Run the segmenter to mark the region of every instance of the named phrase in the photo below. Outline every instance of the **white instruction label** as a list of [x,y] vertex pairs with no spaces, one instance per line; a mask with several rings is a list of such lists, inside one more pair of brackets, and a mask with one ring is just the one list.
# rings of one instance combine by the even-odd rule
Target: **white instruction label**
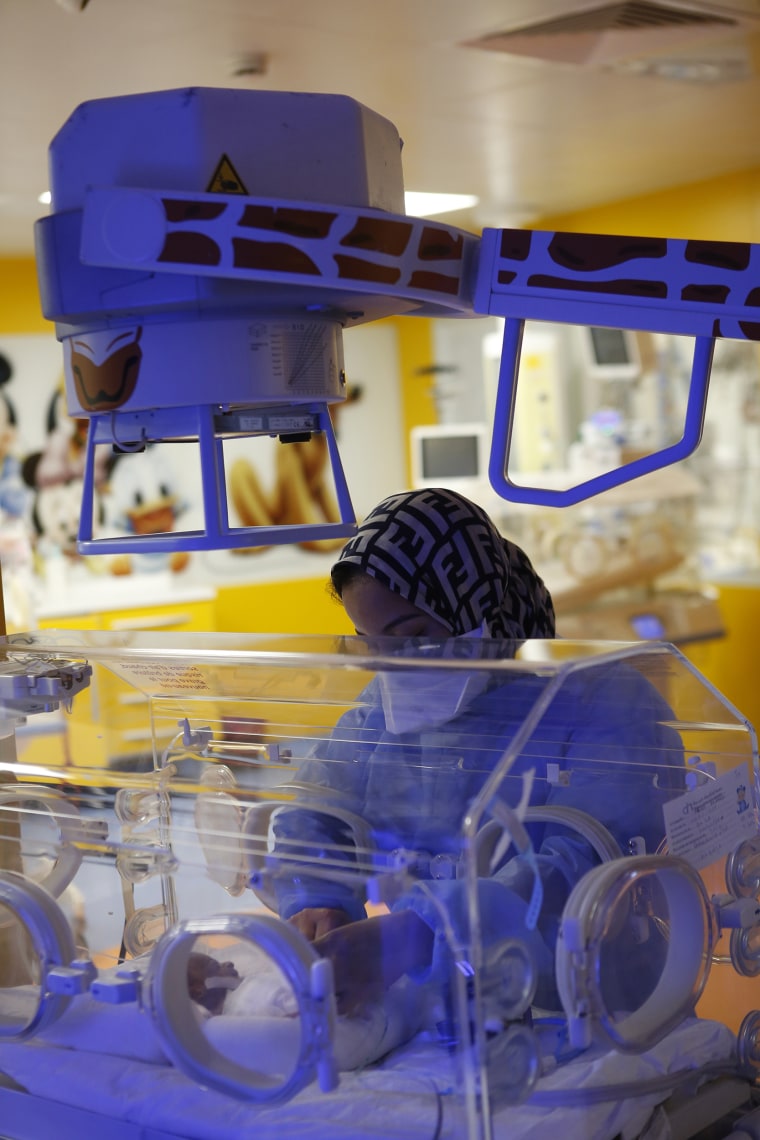
[[742,841],[758,833],[752,786],[748,779],[746,766],[741,765],[721,776],[689,791],[664,805],[664,816],[669,852],[684,859],[697,869],[702,869],[731,851]]
[[167,692],[174,694],[181,692],[207,692],[211,690],[205,676],[200,668],[194,665],[178,664],[156,660],[138,661],[129,660],[125,662],[118,661],[118,673],[125,679],[130,680],[139,688],[145,689],[152,694]]

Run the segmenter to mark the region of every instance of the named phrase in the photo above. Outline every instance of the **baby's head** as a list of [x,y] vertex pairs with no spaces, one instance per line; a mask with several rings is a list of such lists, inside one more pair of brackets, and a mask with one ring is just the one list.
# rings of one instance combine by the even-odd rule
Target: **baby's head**
[[241,979],[232,962],[220,962],[205,953],[193,952],[189,955],[187,972],[188,990],[191,999],[212,1014],[222,1013],[227,992],[237,986]]

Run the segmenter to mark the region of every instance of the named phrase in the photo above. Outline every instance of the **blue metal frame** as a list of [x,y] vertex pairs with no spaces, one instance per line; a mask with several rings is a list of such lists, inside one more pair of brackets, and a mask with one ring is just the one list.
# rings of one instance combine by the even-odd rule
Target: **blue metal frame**
[[[317,417],[318,428],[326,437],[341,522],[336,523],[243,527],[231,527],[229,523],[222,435],[216,431],[214,419],[217,408],[205,405],[160,412],[96,415],[91,417],[88,431],[83,482],[83,506],[78,535],[78,548],[82,554],[113,554],[136,551],[150,553],[215,549],[221,546],[233,549],[287,542],[298,542],[347,537],[355,531],[356,519],[329,412],[326,405],[312,405],[308,410]],[[174,531],[150,535],[94,538],[95,449],[98,444],[124,445],[126,437],[137,445],[174,438],[197,439],[199,445],[203,493],[204,530]],[[235,432],[237,438],[254,436],[262,432]],[[116,425],[122,425],[121,439]]]
[[[760,340],[760,245],[591,234],[487,229],[483,233],[473,297],[473,311],[506,318],[488,476],[495,491],[509,501],[553,507],[571,505],[690,456],[701,441],[715,341],[719,337]],[[529,319],[584,326],[605,326],[695,337],[690,387],[682,436],[676,443],[562,490],[516,484],[508,473],[524,321]]]
[[495,408],[494,424],[489,465],[489,479],[494,489],[509,501],[553,507],[573,505],[588,498],[687,457],[692,454],[700,442],[703,430],[714,346],[714,338],[696,337],[683,436],[676,443],[562,490],[538,487],[515,483],[508,474],[524,320],[506,319]]

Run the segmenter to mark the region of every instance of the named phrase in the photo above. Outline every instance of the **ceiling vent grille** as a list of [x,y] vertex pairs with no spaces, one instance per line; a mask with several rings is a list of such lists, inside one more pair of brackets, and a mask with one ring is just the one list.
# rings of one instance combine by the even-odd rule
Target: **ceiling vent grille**
[[711,25],[736,26],[738,21],[731,17],[714,13],[672,7],[643,0],[631,0],[572,14],[518,29],[514,34],[509,32],[502,34],[507,38],[511,35],[525,36],[536,35],[560,35],[570,33],[640,30]]
[[707,5],[668,4],[647,0],[622,0],[617,2],[570,12],[563,16],[489,34],[463,45],[482,50],[568,63],[608,66],[621,60],[687,48],[714,38],[758,29],[758,14],[731,11],[725,6],[712,9]]

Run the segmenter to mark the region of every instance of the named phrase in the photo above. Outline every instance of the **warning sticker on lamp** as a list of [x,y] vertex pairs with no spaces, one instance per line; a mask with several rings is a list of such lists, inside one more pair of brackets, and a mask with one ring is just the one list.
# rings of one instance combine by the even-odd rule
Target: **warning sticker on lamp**
[[757,824],[752,787],[747,778],[747,768],[742,765],[693,789],[664,805],[664,817],[669,852],[686,860],[697,869],[702,869],[731,851],[741,842],[757,833]]
[[239,194],[244,195],[248,193],[244,183],[238,174],[228,156],[223,154],[217,165],[206,189],[207,193]]

